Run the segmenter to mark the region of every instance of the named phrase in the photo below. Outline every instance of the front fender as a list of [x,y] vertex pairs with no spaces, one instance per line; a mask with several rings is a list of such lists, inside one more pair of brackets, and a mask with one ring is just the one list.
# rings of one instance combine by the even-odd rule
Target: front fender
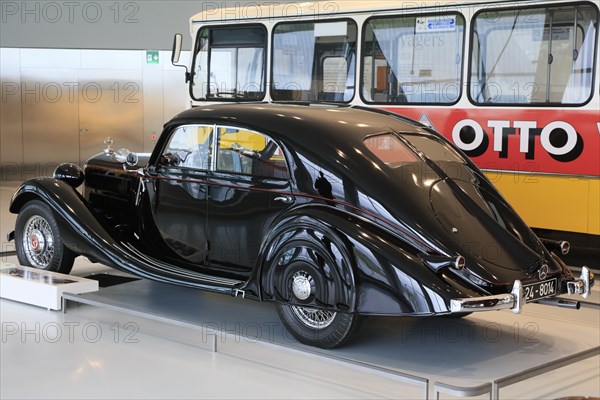
[[12,198],[9,210],[16,215],[26,203],[33,200],[39,200],[48,205],[57,221],[65,246],[76,253],[95,259],[110,266],[117,267],[110,258],[105,256],[104,252],[99,250],[102,246],[115,241],[104,226],[98,219],[87,202],[78,191],[63,181],[51,178],[36,178],[22,184],[15,193]]
[[356,303],[347,311],[373,315],[423,315],[450,313],[450,301],[454,298],[471,297],[479,294],[461,284],[459,280],[453,277],[451,272],[441,271],[437,273],[426,267],[418,256],[417,250],[392,233],[368,220],[334,207],[321,205],[311,205],[298,208],[283,217],[275,225],[262,248],[261,265],[256,270],[260,271],[256,278],[262,296],[266,287],[265,277],[280,238],[290,229],[295,229],[303,224],[321,226],[325,234],[330,236],[343,246],[352,270]]
[[64,182],[49,178],[41,178],[26,182],[17,190],[11,202],[10,211],[16,214],[30,200],[40,200],[50,207],[57,222],[65,245],[76,253],[98,261],[108,266],[128,272],[148,279],[190,287],[227,293],[231,293],[231,288],[224,287],[220,288],[208,284],[202,278],[174,268],[165,269],[158,266],[156,261],[143,256],[129,248],[127,244],[118,240],[112,229],[97,216],[84,198],[74,189]]

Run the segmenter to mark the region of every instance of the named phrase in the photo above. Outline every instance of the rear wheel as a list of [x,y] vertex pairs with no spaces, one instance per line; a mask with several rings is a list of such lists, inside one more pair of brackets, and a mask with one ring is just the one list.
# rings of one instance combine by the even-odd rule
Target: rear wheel
[[281,304],[277,304],[277,309],[279,316],[287,330],[300,342],[309,345],[327,349],[337,347],[342,345],[351,339],[358,324],[358,316],[354,314],[350,314]]
[[271,272],[276,290],[282,300],[277,303],[277,311],[286,329],[301,343],[323,348],[333,348],[341,345],[350,340],[357,329],[359,318],[359,314],[339,310],[350,310],[354,300],[354,286],[349,265],[339,248],[332,241],[317,233],[308,230],[297,235],[301,240],[288,241],[278,252],[275,258],[275,265]]
[[71,271],[76,255],[63,244],[57,222],[49,207],[41,201],[34,200],[28,203],[21,209],[17,218],[15,230],[16,248],[19,261],[21,265],[33,267],[39,269],[67,274]]

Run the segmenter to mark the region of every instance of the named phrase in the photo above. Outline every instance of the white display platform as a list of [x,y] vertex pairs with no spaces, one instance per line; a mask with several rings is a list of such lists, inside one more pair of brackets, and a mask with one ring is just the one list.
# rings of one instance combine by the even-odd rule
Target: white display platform
[[12,300],[42,307],[53,310],[61,310],[63,293],[80,294],[94,292],[99,290],[99,281],[52,272],[40,270],[33,268],[17,266],[0,262],[0,297]]

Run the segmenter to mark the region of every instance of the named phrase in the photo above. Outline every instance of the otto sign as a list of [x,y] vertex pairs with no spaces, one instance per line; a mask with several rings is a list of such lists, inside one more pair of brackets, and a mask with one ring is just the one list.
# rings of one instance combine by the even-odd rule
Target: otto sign
[[[500,153],[500,158],[509,158],[509,138],[514,135],[518,136],[520,153],[526,154],[526,159],[534,159],[537,145],[535,138],[539,136],[542,149],[558,162],[569,162],[577,159],[583,153],[583,138],[571,124],[563,121],[555,121],[543,126],[539,126],[537,121],[488,120],[487,126],[493,137],[493,151]],[[452,141],[470,156],[480,156],[490,148],[489,138],[481,124],[473,119],[464,119],[456,123],[452,131]]]

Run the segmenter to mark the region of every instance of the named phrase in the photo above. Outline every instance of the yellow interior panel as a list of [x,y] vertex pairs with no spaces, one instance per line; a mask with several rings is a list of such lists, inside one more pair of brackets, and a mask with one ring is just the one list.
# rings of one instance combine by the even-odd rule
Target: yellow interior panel
[[227,128],[220,128],[220,148],[224,149],[228,149],[235,145],[241,146],[243,148],[249,150],[254,150],[259,151],[264,149],[266,145],[266,137],[265,137],[254,132],[243,130],[237,130],[233,131],[232,129],[227,130]]
[[545,176],[539,175],[517,174],[513,172],[488,172],[488,177],[530,227],[598,235],[600,234],[600,180],[580,177]]

